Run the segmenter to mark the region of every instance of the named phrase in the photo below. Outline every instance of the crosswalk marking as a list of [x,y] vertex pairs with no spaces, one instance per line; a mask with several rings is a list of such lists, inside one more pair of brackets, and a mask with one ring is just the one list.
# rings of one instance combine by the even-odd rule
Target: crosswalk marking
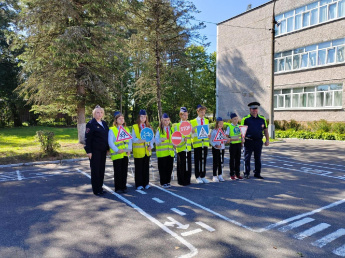
[[211,232],[215,231],[215,229],[202,222],[194,222],[197,224]]
[[339,248],[334,250],[333,253],[339,256],[344,257],[345,257],[345,245],[344,245]]
[[144,191],[140,190],[135,190],[138,192],[142,194],[148,194]]
[[345,229],[341,228],[334,232],[312,243],[313,246],[316,246],[320,248],[331,242],[340,237],[344,235],[345,235]]
[[187,236],[201,232],[202,232],[202,229],[197,229],[195,230],[190,231],[182,233],[180,234],[183,236]]
[[171,210],[182,216],[185,216],[187,214],[175,208],[171,208]]
[[164,203],[164,201],[163,201],[158,198],[153,198],[151,199],[159,203]]
[[301,240],[312,235],[325,229],[329,227],[330,225],[326,223],[320,223],[320,224],[302,232],[295,235],[294,234],[294,238]]
[[303,219],[290,224],[282,227],[278,229],[278,230],[282,232],[286,232],[290,230],[298,227],[308,223],[314,221],[314,219],[308,217]]

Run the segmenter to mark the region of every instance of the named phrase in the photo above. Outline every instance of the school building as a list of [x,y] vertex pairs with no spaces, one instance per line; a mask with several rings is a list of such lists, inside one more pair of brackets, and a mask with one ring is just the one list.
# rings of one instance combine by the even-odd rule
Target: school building
[[[311,121],[323,119],[330,121],[345,121],[345,85],[345,0],[278,0],[275,5],[275,18],[276,22],[275,33],[274,68],[274,120],[282,120]],[[271,98],[272,44],[272,34],[273,0],[264,4],[217,24],[217,115],[229,120],[230,112],[236,112],[241,118],[249,113],[248,103],[255,101],[262,103],[258,113],[269,119]]]

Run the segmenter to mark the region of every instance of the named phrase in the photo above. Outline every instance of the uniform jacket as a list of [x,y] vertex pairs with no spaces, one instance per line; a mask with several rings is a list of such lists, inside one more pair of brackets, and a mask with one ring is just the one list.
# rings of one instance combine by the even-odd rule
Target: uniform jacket
[[86,125],[85,138],[85,144],[84,148],[86,152],[87,153],[91,153],[96,150],[100,151],[104,151],[109,150],[108,140],[108,136],[109,128],[106,122],[102,120],[103,127],[99,124],[95,118],[91,119]]
[[248,127],[246,134],[246,138],[248,138],[254,140],[261,140],[263,137],[263,130],[266,129],[267,129],[267,123],[265,117],[258,115],[256,118],[249,114],[241,120],[241,125],[247,125]]

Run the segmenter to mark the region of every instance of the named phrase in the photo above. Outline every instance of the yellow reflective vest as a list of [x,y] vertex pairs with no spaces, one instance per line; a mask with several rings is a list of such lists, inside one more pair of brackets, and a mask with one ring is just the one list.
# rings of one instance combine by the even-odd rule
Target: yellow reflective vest
[[[194,119],[190,121],[192,126],[193,139],[192,137],[193,148],[204,147],[209,147],[209,140],[208,138],[204,139],[198,139],[197,134],[197,128],[198,124],[197,119]],[[205,123],[203,124],[208,125],[209,123],[208,119],[204,118]]]
[[[188,150],[186,151],[191,151],[192,147],[192,139],[191,132],[189,135],[185,136],[182,133],[182,140],[180,144],[176,146],[176,149],[177,153],[182,152]],[[180,126],[181,122],[173,125],[173,131],[180,131]],[[187,139],[187,141],[184,140]]]
[[229,124],[229,134],[230,138],[236,136],[238,136],[240,140],[236,141],[230,141],[230,144],[234,144],[243,142],[241,140],[241,133],[238,123],[236,126],[232,124]]
[[[147,147],[148,149],[150,143],[136,143],[132,142],[133,153],[133,157],[136,158],[142,158],[146,156],[144,155],[151,156],[151,151],[148,150]],[[139,128],[138,124],[134,124],[133,127],[133,129],[137,138],[140,139],[141,139],[140,132],[139,133]]]
[[[156,155],[159,159],[161,157],[165,157],[169,156],[174,157],[174,148],[171,139],[171,137],[172,133],[170,129],[169,139],[166,140],[158,144],[156,142]],[[163,132],[162,133],[160,127],[157,131],[159,132],[160,138],[165,137],[163,138],[167,138],[167,135],[165,131]]]
[[[125,140],[125,141],[116,142],[115,140],[114,144],[119,150],[122,149],[128,149],[129,140]],[[113,160],[121,159],[122,158],[128,155],[126,154],[128,153],[124,152],[119,154],[115,152],[110,148],[111,158]],[[111,127],[108,129],[112,130],[115,137],[116,139],[118,135],[118,131],[117,127]],[[124,129],[126,130],[129,135],[129,130],[126,126]]]

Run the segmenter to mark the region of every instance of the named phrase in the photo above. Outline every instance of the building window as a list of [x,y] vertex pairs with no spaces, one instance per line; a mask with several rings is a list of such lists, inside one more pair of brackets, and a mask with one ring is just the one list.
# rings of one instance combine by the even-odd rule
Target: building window
[[275,18],[279,26],[276,27],[276,36],[288,33],[308,27],[312,26],[332,20],[341,18],[345,16],[345,0],[320,0],[299,8],[277,15]]
[[279,73],[289,71],[299,70],[309,68],[319,67],[323,66],[332,65],[345,62],[344,53],[345,55],[345,38],[335,40],[321,43],[292,50],[281,52],[275,54],[275,73]]
[[298,109],[308,110],[309,109],[321,109],[338,108],[342,108],[342,98],[343,88],[342,84],[332,84],[328,85],[321,85],[308,87],[277,90],[274,91],[274,109],[278,110],[293,109],[293,110]]

